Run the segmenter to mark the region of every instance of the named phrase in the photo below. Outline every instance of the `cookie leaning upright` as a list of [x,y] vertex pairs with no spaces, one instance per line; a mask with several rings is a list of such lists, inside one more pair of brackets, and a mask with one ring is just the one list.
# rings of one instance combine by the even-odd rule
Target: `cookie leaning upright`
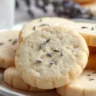
[[75,23],[72,21],[67,19],[55,17],[43,17],[45,18],[41,18],[33,20],[25,25],[22,29],[19,35],[19,41],[22,42],[27,36],[33,32],[35,31],[33,30],[39,29],[45,26],[65,26],[69,28],[72,28],[70,27],[74,26]]
[[1,32],[0,35],[0,67],[3,68],[7,68],[14,65],[14,60],[15,52],[17,49],[19,45],[18,44],[18,39],[19,31],[14,31],[10,30],[10,31]]
[[16,53],[15,61],[16,67],[18,71],[22,77],[25,82],[34,87],[36,87],[42,89],[48,89],[57,88],[67,84],[77,77],[77,76],[81,74],[87,63],[88,59],[89,52],[85,41],[80,34],[68,29],[69,28],[59,27],[44,27],[35,31],[27,37],[26,38],[21,44],[19,48]]

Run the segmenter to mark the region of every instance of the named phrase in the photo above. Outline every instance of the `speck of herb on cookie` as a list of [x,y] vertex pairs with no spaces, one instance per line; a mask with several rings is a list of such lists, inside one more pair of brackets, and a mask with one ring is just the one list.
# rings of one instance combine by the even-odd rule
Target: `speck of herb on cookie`
[[40,44],[40,48],[41,50],[44,46],[44,44]]
[[41,24],[40,27],[46,26],[50,26],[47,24]]
[[15,39],[12,43],[14,46],[17,42],[17,39]]
[[0,46],[4,44],[5,43],[0,42]]
[[89,73],[87,76],[91,76]]
[[50,40],[50,38],[46,40],[45,43],[48,43]]
[[39,60],[36,60],[36,63],[43,63]]
[[60,56],[63,56],[63,53],[61,52]]
[[13,40],[11,39],[8,40],[9,42]]
[[59,52],[61,51],[54,49],[56,50],[52,50],[55,52]]
[[48,39],[44,42],[41,44],[40,45],[41,50],[44,46],[45,45],[50,41],[50,38]]
[[94,30],[94,27],[92,27],[91,30]]
[[50,65],[53,65],[54,63],[53,59],[52,61],[51,59]]
[[83,26],[80,28],[85,29],[89,27]]
[[51,57],[53,56],[49,53],[47,53],[48,58],[49,57]]
[[89,79],[89,81],[93,81],[95,79]]
[[34,30],[37,28],[34,26],[33,29]]

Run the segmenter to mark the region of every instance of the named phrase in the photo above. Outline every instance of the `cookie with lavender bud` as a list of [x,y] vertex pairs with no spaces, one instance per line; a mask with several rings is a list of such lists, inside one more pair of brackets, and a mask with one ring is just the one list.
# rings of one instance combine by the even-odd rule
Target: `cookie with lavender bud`
[[51,89],[60,87],[65,85],[69,83],[80,75],[85,67],[87,63],[89,54],[88,48],[86,43],[82,36],[79,33],[67,28],[59,26],[58,27],[46,26],[48,27],[43,27],[40,29],[36,30],[27,37],[24,39],[16,53],[15,60],[16,67],[20,75],[26,83],[27,83],[31,86],[36,87],[40,89]]

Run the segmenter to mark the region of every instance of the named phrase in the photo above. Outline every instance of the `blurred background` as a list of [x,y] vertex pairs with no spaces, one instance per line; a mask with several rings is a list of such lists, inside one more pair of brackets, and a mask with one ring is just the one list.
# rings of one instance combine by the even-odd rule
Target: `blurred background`
[[22,23],[27,22],[35,18],[41,17],[54,16],[62,17],[72,19],[80,18],[81,20],[81,18],[86,19],[95,20],[96,16],[96,0],[0,0],[0,29],[3,28],[9,28],[13,26],[14,25]]

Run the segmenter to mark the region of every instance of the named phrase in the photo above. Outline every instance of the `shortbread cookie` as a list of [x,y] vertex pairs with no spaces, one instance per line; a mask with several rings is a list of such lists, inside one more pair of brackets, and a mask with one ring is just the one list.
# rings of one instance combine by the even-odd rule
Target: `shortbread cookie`
[[7,68],[4,72],[4,81],[9,85],[15,88],[28,91],[46,91],[44,90],[43,90],[29,86],[28,84],[23,81],[23,80],[19,75],[15,67],[11,67]]
[[96,96],[96,71],[90,70],[85,70],[78,78],[71,83],[66,86],[64,86],[60,88],[57,89],[57,93],[61,95],[62,96]]
[[84,7],[86,9],[91,9],[94,13],[95,17],[96,15],[96,0],[95,1],[95,2],[84,4],[81,6]]
[[86,65],[86,69],[91,69],[96,70],[96,54],[91,54],[89,57],[87,67]]
[[42,27],[47,26],[65,26],[70,27],[74,26],[74,22],[70,20],[62,18],[54,17],[44,17],[46,18],[41,18],[34,20],[33,20],[25,25],[22,29],[19,35],[19,41],[21,42],[31,33],[35,30]]
[[1,32],[0,35],[0,67],[3,68],[7,68],[14,65],[14,58],[15,52],[17,49],[19,44],[18,43],[18,39],[19,31],[15,31],[9,30],[11,31]]
[[18,70],[18,71],[22,77],[25,82],[34,87],[36,87],[42,89],[50,89],[55,88],[68,84],[71,80],[75,79],[78,75],[80,75],[82,71],[85,67],[87,63],[89,54],[87,45],[85,41],[81,35],[77,32],[72,31],[67,28],[61,27],[44,27],[40,29],[35,31],[26,38],[22,43],[16,54],[15,61],[16,67]]
[[96,24],[92,24],[94,23],[90,24],[92,23],[75,23],[78,25],[74,28],[72,29],[75,30],[76,32],[76,30],[83,36],[86,41],[89,47],[90,46],[96,46]]
[[74,2],[79,3],[88,3],[96,1],[94,0],[73,0]]

